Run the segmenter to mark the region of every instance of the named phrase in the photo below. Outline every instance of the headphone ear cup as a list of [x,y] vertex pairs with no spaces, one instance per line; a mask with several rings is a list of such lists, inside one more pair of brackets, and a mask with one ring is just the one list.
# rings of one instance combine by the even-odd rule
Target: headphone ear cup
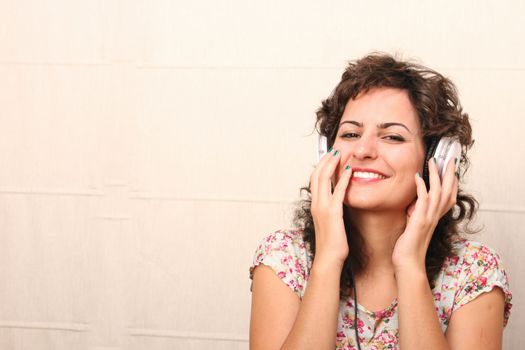
[[423,179],[425,183],[427,190],[428,190],[430,185],[429,182],[429,171],[428,162],[434,155],[440,140],[440,138],[436,137],[430,137],[426,143],[426,147],[427,151],[426,153],[423,171]]

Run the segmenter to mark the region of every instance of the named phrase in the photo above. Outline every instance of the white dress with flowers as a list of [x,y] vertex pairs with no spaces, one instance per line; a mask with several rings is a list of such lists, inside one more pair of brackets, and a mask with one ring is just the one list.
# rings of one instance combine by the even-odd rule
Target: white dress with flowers
[[[446,258],[440,272],[436,278],[433,292],[435,307],[444,333],[446,331],[452,312],[458,309],[484,292],[489,292],[495,287],[501,288],[505,296],[504,324],[506,325],[510,314],[512,294],[509,289],[508,279],[498,254],[491,249],[477,242],[462,239],[456,242],[454,247],[457,254]],[[261,263],[273,269],[279,278],[302,299],[306,288],[313,257],[308,244],[303,239],[301,232],[296,230],[280,230],[266,236],[256,250],[253,263],[250,269],[250,278],[253,278],[253,269]],[[391,349],[399,349],[397,299],[395,299],[386,309],[374,312],[368,310],[358,303],[358,319],[357,326],[361,348],[374,350]],[[354,325],[354,303],[351,297],[340,301],[339,314],[336,341],[336,349],[349,350],[357,349]]]

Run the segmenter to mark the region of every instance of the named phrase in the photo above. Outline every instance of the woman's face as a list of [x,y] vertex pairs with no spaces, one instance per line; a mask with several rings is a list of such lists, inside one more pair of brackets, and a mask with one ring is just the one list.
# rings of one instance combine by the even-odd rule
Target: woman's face
[[353,168],[353,174],[344,199],[344,204],[350,207],[367,210],[405,210],[416,197],[416,190],[414,177],[417,172],[422,173],[425,152],[418,117],[405,90],[390,88],[375,88],[348,102],[343,113],[333,148],[341,151],[341,160],[333,179],[337,182],[344,168],[348,164]]

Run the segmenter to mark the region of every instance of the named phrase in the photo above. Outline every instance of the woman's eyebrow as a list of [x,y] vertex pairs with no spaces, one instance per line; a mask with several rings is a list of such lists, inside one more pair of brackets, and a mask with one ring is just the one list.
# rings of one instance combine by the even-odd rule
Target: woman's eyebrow
[[[381,129],[385,129],[390,127],[393,126],[400,126],[404,128],[410,133],[412,134],[408,127],[401,123],[395,122],[385,122],[387,123],[382,123],[377,125],[377,127]],[[339,126],[346,123],[352,124],[362,128],[364,124],[353,120],[347,120],[342,122],[341,122]]]
[[359,127],[363,127],[363,124],[359,122],[352,120],[347,120],[342,122],[338,125],[341,126],[343,124],[347,123],[355,125]]
[[408,127],[401,123],[395,122],[388,122],[386,123],[382,123],[378,125],[378,128],[385,129],[392,126],[400,126],[406,129],[408,132],[412,134],[412,133],[408,128]]

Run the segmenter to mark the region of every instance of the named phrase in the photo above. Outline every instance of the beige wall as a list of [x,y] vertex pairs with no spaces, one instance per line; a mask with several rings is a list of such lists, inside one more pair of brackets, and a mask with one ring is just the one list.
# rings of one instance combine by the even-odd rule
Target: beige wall
[[255,247],[265,233],[290,225],[290,209],[300,187],[306,183],[314,161],[315,136],[311,135],[315,110],[337,81],[347,61],[373,50],[403,53],[447,74],[457,83],[465,109],[471,114],[476,141],[468,187],[482,202],[478,222],[486,227],[481,238],[500,251],[508,268],[515,305],[505,336],[505,349],[520,349],[520,329],[525,329],[524,307],[525,287],[520,252],[525,242],[524,157],[520,146],[525,126],[522,83],[525,79],[525,57],[523,20],[524,1],[449,1],[440,3],[420,1],[182,1],[108,0],[75,1],[1,0],[0,5],[0,299],[0,350],[81,349],[247,349],[250,300],[248,270]]

